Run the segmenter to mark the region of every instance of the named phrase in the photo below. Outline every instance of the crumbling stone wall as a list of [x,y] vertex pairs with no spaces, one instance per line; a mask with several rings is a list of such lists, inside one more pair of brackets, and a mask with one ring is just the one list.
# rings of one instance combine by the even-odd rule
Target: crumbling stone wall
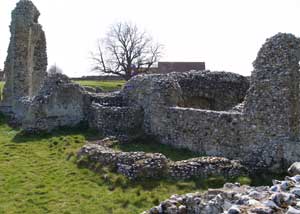
[[[187,100],[194,99],[199,103],[204,99],[213,100],[214,106],[219,109],[229,109],[243,101],[243,99],[249,86],[249,82],[247,78],[237,74],[221,72],[199,71],[191,71],[184,74],[178,73],[172,73],[165,75],[140,75],[135,77],[126,84],[123,91],[124,97],[128,98],[128,103],[133,106],[141,106],[144,110],[144,127],[147,134],[157,136],[163,143],[170,143],[175,137],[175,142],[181,141],[178,138],[182,139],[188,135],[181,132],[190,128],[184,128],[188,124],[193,124],[189,133],[195,133],[191,135],[198,135],[203,126],[208,126],[212,121],[209,116],[203,119],[204,123],[200,123],[202,117],[198,106],[190,106],[185,108],[191,112],[183,117],[173,112],[178,112],[180,108],[171,108],[173,107],[184,106]],[[183,127],[178,128],[182,121]],[[208,113],[212,111],[204,111],[203,114]],[[194,116],[198,111],[199,117]],[[220,127],[220,130],[227,129],[224,127]],[[200,117],[200,121],[195,119]],[[176,135],[177,130],[180,132]],[[215,126],[211,126],[211,130]],[[207,138],[210,138],[208,133]],[[187,144],[182,141],[182,144]],[[206,118],[210,120],[205,121]]]
[[234,160],[229,160],[225,158],[215,157],[203,157],[195,158],[179,161],[172,161],[162,154],[158,153],[132,152],[124,152],[117,150],[111,148],[115,142],[113,142],[108,139],[104,139],[97,142],[87,144],[80,149],[77,155],[78,163],[83,166],[91,168],[95,166],[108,166],[112,170],[114,170],[126,176],[131,179],[158,178],[166,177],[176,179],[188,179],[194,177],[205,178],[211,176],[237,177],[238,176],[247,174],[246,168],[239,163],[241,162]]
[[146,134],[149,134],[155,131],[159,126],[161,119],[165,118],[165,106],[175,106],[182,101],[182,92],[180,87],[178,83],[175,79],[175,75],[174,74],[162,75],[140,75],[130,80],[124,87],[122,92],[124,99],[127,99],[128,105],[132,106],[141,107],[144,112],[144,122],[143,127]]
[[55,128],[63,126],[74,126],[84,120],[85,116],[86,104],[88,104],[85,97],[87,94],[81,86],[73,82],[66,76],[62,74],[53,74],[48,76],[43,85],[37,96],[34,97],[28,107],[28,111],[26,114],[22,124],[23,129],[30,131],[38,131],[42,130],[46,131],[50,131]]
[[[299,146],[297,142],[299,134],[299,72],[300,40],[293,35],[280,33],[266,41],[260,50],[254,64],[254,70],[251,77],[251,85],[244,102],[247,86],[247,80],[239,75],[208,72],[189,72],[183,75],[170,74],[161,76],[136,77],[126,85],[124,91],[133,105],[142,106],[145,112],[144,125],[146,133],[154,136],[163,143],[192,150],[206,155],[223,156],[234,159],[239,159],[255,168],[268,167],[275,169],[281,169],[300,158]],[[193,94],[199,94],[200,102],[207,101],[210,105],[186,106],[181,104],[188,97],[198,97]],[[221,101],[219,107],[212,108],[216,101],[212,102],[211,100]],[[197,87],[195,83],[202,83]]]
[[257,132],[259,132],[266,136],[271,137],[298,139],[300,133],[299,120],[300,114],[299,101],[300,103],[299,90],[300,73],[299,71],[300,49],[300,39],[290,34],[279,33],[266,41],[259,51],[256,59],[253,64],[254,68],[251,78],[251,86],[246,98],[245,107],[245,113],[250,122],[251,126],[257,126]]
[[[10,27],[11,37],[4,69],[6,80],[3,92],[2,110],[11,111],[15,112],[19,109],[17,105],[23,105],[18,103],[20,98],[28,96],[32,97],[37,94],[40,87],[46,76],[47,63],[46,42],[45,35],[41,25],[38,22],[38,20],[40,13],[31,1],[27,0],[20,0],[12,13],[12,19]],[[17,113],[22,114],[22,112],[18,112]]]
[[243,121],[242,114],[238,112],[210,111],[199,109],[176,107],[170,107],[165,111],[166,115],[161,121],[155,131],[156,131],[155,135],[164,143],[174,145],[181,148],[187,148],[190,150],[198,152],[199,154],[206,155],[234,157],[240,156],[234,147],[241,146],[244,132],[247,128]]
[[141,108],[124,107],[108,106],[104,106],[97,103],[94,103],[90,106],[88,118],[89,126],[102,132],[103,135],[108,136],[112,135],[113,136],[118,136],[120,139],[127,140],[137,137],[143,134],[143,112]]
[[242,76],[227,72],[214,72],[204,71],[200,73],[190,72],[183,73],[179,76],[177,78],[182,91],[183,102],[178,104],[178,106],[192,108],[196,108],[214,110],[218,111],[225,110],[229,110],[238,104],[243,102],[246,92],[249,87],[249,83],[244,76]]

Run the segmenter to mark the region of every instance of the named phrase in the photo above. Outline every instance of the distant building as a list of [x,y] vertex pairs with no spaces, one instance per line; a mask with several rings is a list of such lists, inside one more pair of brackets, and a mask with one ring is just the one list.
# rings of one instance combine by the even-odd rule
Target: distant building
[[205,70],[205,62],[158,62],[158,73],[162,73],[179,72],[184,72],[192,70],[197,70],[197,71],[201,70]]

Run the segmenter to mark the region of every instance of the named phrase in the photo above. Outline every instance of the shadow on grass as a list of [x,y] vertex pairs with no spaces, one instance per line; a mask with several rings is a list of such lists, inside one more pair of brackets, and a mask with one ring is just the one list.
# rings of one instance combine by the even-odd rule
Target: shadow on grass
[[11,126],[9,127],[14,128],[10,125],[9,125],[8,120],[9,122],[9,118],[2,113],[0,113],[0,125],[6,125]]
[[241,185],[262,186],[272,186],[272,179],[277,179],[282,180],[287,174],[279,174],[267,172],[263,172],[258,175],[254,175],[233,177],[211,176],[205,177],[193,177],[189,179],[174,179],[166,177],[150,178],[152,179],[145,178],[138,180],[131,180],[122,175],[109,171],[102,168],[97,170],[93,169],[91,170],[100,175],[104,182],[109,188],[112,191],[117,188],[121,188],[124,192],[127,189],[132,189],[136,188],[141,189],[144,191],[151,191],[158,187],[161,188],[167,187],[168,185],[175,186],[180,190],[185,190],[194,192],[197,191],[204,191],[210,188],[214,189],[223,187],[225,183],[240,183]]
[[164,155],[168,158],[174,161],[186,160],[187,159],[199,157],[203,156],[204,154],[193,152],[187,149],[180,148],[176,148],[170,145],[167,145],[159,143],[155,138],[148,136],[144,136],[128,143],[119,143],[114,145],[113,148],[119,150],[126,152],[135,152],[142,151],[148,153],[160,153]]
[[107,186],[110,191],[113,191],[118,188],[124,191],[132,189],[140,189],[144,191],[152,191],[157,188],[166,188],[169,186],[176,186],[180,190],[194,191],[199,190],[206,190],[209,188],[220,188],[227,182],[240,182],[244,184],[250,184],[251,179],[247,177],[226,178],[219,176],[212,176],[205,178],[195,177],[188,179],[174,179],[164,176],[159,177],[155,178],[143,178],[135,180],[131,180],[124,176],[118,173],[114,170],[106,167],[100,166],[93,167],[91,166],[87,167],[82,165],[81,166],[77,165],[81,169],[87,169],[92,171],[100,176],[99,179]]
[[98,131],[88,128],[87,124],[83,123],[80,124],[74,127],[62,127],[55,129],[50,132],[40,132],[28,133],[23,131],[19,131],[12,140],[13,142],[18,143],[24,143],[41,141],[47,139],[45,140],[55,137],[61,137],[69,135],[81,135],[87,140],[94,140],[101,139],[102,137],[100,133]]

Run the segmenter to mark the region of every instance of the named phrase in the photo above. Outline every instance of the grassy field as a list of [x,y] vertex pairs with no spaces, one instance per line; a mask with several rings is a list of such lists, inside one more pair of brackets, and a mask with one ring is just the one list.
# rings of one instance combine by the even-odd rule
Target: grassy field
[[171,147],[167,145],[161,144],[152,139],[141,139],[133,142],[128,143],[124,144],[115,144],[113,147],[114,149],[119,150],[126,152],[130,152],[141,151],[152,153],[159,153],[163,154],[171,160],[175,161],[184,160],[191,158],[198,157],[201,155],[185,149],[178,149]]
[[96,87],[100,87],[101,88],[105,91],[112,91],[121,89],[122,87],[125,83],[126,82],[122,80],[114,81],[97,81],[86,80],[82,81],[74,81],[84,86]]
[[82,128],[67,130],[61,129],[56,131],[55,134],[44,134],[32,136],[24,135],[20,131],[12,129],[6,124],[5,119],[1,115],[0,123],[0,213],[7,214],[25,213],[34,214],[48,213],[79,214],[97,213],[101,214],[112,213],[120,214],[137,213],[150,208],[173,194],[191,192],[204,189],[209,186],[220,185],[220,179],[212,178],[205,181],[183,181],[179,182],[166,180],[162,180],[138,182],[129,181],[125,177],[106,171],[104,168],[101,173],[97,174],[87,169],[81,169],[77,167],[75,155],[76,151],[83,145],[86,140],[93,140],[101,138],[95,132]]
[[[96,87],[100,87],[101,88],[105,91],[112,91],[121,89],[122,87],[125,83],[126,82],[122,80],[114,81],[93,81],[88,80],[84,81],[74,81],[84,86]],[[1,93],[4,85],[4,82],[2,81],[0,81],[0,89]]]
[[4,85],[4,81],[0,81],[0,93],[2,96],[2,93]]

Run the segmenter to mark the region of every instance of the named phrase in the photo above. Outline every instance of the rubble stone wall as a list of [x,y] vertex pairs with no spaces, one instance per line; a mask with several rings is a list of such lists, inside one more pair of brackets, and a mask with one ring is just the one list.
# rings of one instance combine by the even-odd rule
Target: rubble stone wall
[[16,112],[17,108],[14,107],[18,104],[18,99],[27,96],[32,97],[37,94],[46,76],[47,62],[46,43],[45,34],[41,26],[38,22],[39,12],[30,0],[20,0],[12,13],[12,19],[10,27],[11,37],[4,69],[6,81],[3,92],[3,100],[1,106],[5,109]]
[[193,71],[182,74],[153,75],[136,77],[129,81],[124,89],[131,105],[141,106],[145,111],[144,124],[146,133],[155,136],[163,143],[170,144],[177,147],[182,147],[208,155],[216,155],[239,159],[253,166],[268,167],[272,166],[279,168],[290,164],[300,157],[298,150],[299,130],[299,101],[299,77],[300,39],[290,34],[279,33],[267,40],[260,50],[254,64],[254,70],[251,77],[250,88],[247,92],[248,87],[247,78],[235,74],[219,72]]
[[85,120],[85,113],[86,105],[85,100],[86,93],[82,87],[68,79],[65,75],[59,74],[54,74],[49,76],[48,76],[43,85],[37,96],[33,98],[28,108],[28,111],[25,118],[22,123],[23,130],[32,131],[41,131],[39,130],[50,131],[58,127],[65,126],[74,126],[81,122]]
[[120,137],[124,139],[129,138],[136,137],[143,134],[143,112],[141,108],[126,107],[106,106],[101,105],[96,103],[94,103],[90,106],[88,118],[89,126],[100,131],[105,136],[116,136]]
[[172,161],[162,154],[158,153],[132,152],[124,152],[115,150],[109,147],[114,144],[110,144],[109,146],[105,145],[105,140],[83,146],[78,153],[78,163],[86,167],[92,168],[97,165],[104,166],[108,166],[112,169],[126,176],[131,179],[156,178],[168,177],[175,179],[188,179],[193,177],[204,178],[211,176],[215,176],[234,177],[247,174],[246,168],[241,165],[239,161],[226,159],[227,158],[213,157],[202,157],[184,160],[182,161]]
[[258,132],[260,132],[267,136],[282,138],[291,138],[298,139],[300,133],[299,120],[300,115],[299,108],[299,87],[300,75],[299,71],[300,47],[300,39],[290,34],[284,34],[280,33],[266,41],[259,51],[256,59],[253,64],[254,68],[251,79],[251,86],[246,98],[245,107],[245,112],[251,124],[257,126]]
[[[228,109],[243,101],[243,99],[249,86],[249,82],[247,78],[237,74],[222,72],[198,71],[191,71],[184,74],[178,73],[172,73],[164,75],[140,75],[132,79],[124,86],[123,95],[128,101],[129,105],[141,106],[144,111],[144,126],[146,134],[154,135],[158,135],[165,129],[167,129],[165,121],[169,121],[169,117],[166,117],[168,108],[166,107],[174,107],[183,105],[188,100],[194,99],[193,103],[198,103],[204,100],[212,100],[217,108],[223,108]],[[182,119],[187,122],[190,118],[190,117]],[[219,82],[221,87],[215,86],[219,84]],[[164,128],[161,131],[160,127]],[[189,107],[196,107],[192,105]],[[198,110],[195,108],[190,108],[193,109]]]
[[211,72],[205,71],[201,73],[190,72],[182,73],[177,79],[182,91],[182,103],[178,103],[178,106],[213,110],[220,111],[229,110],[238,104],[243,102],[246,92],[249,87],[249,83],[246,77],[227,72]]
[[248,129],[243,122],[243,114],[238,112],[234,112],[214,111],[198,109],[175,107],[168,107],[165,112],[166,114],[164,118],[160,120],[155,130],[158,137],[159,135],[159,140],[164,143],[173,145],[177,147],[186,148],[200,153],[218,156],[236,156],[236,154],[229,155],[235,151],[231,148],[243,144],[242,140],[244,139],[245,129]]

